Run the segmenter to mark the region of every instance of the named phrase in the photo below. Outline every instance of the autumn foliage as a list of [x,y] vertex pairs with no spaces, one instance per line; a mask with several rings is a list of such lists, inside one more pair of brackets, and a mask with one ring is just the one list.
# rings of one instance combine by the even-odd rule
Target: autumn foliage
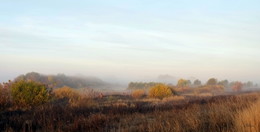
[[143,90],[134,90],[131,95],[132,97],[137,99],[145,96],[145,91]]
[[169,88],[170,87],[164,84],[159,84],[155,86],[150,89],[149,93],[149,97],[153,98],[157,98],[162,99],[165,97],[173,96],[171,95],[173,94],[171,89]]
[[47,88],[46,85],[36,82],[32,81],[26,81],[22,80],[20,81],[14,82],[11,86],[11,91],[12,99],[13,103],[17,106],[33,106],[43,104],[49,101],[50,97],[50,92]]

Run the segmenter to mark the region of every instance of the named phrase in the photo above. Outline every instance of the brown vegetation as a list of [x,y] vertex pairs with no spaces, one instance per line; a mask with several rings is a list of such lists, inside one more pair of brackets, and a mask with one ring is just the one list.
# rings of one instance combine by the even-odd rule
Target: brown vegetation
[[138,90],[134,90],[131,95],[132,97],[136,99],[141,98],[145,96],[145,91],[140,89]]
[[258,115],[259,111],[259,94],[246,94],[244,95],[210,97],[202,97],[196,98],[186,97],[172,97],[161,100],[131,100],[131,98],[127,98],[124,100],[118,100],[110,104],[108,100],[98,101],[96,106],[90,107],[83,106],[79,107],[66,106],[55,104],[46,104],[27,111],[17,110],[13,111],[9,110],[3,111],[0,115],[1,119],[0,126],[1,130],[8,131],[88,131],[164,131],[193,132],[201,131],[230,132],[253,130],[253,129],[259,131],[259,122],[258,117],[253,114]]
[[[260,131],[260,115],[260,93],[237,93],[234,95],[222,95],[214,96],[213,91],[222,91],[223,87],[216,85],[205,86],[195,89],[202,89],[208,91],[196,94],[192,94],[194,90],[188,95],[176,95],[172,96],[172,90],[169,86],[162,84],[152,87],[148,97],[155,97],[153,98],[138,98],[143,96],[144,91],[134,91],[132,94],[104,94],[90,90],[77,90],[66,87],[55,89],[51,95],[53,97],[47,102],[35,105],[27,109],[15,106],[19,104],[13,103],[9,89],[13,83],[10,82],[0,87],[0,93],[1,97],[7,96],[4,101],[10,103],[4,107],[1,101],[0,122],[0,131],[150,131],[154,132],[161,131],[194,132],[200,131],[205,132],[211,131],[218,132],[235,132],[240,131],[244,132],[251,131],[255,132]],[[133,94],[136,92],[136,96]]]
[[73,104],[80,100],[81,98],[80,94],[75,90],[69,87],[65,86],[64,87],[56,89],[53,91],[54,93],[55,98],[58,99],[68,99],[70,104]]

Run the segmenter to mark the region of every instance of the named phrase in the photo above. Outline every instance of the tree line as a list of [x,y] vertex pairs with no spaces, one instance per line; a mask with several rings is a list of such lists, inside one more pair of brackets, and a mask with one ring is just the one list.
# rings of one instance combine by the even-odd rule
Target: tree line
[[[233,81],[229,82],[228,80],[221,80],[219,81],[215,78],[210,78],[204,85],[201,80],[197,79],[192,82],[191,80],[183,79],[179,79],[176,85],[170,85],[177,88],[181,88],[185,89],[190,88],[197,88],[208,87],[212,86],[211,87],[215,86],[217,88],[223,89],[225,88],[227,90],[239,91],[243,88],[255,88],[259,86],[251,81],[245,82],[237,81]],[[156,85],[160,84],[162,83],[156,82],[130,82],[127,89],[130,90],[142,89],[146,90]]]
[[48,87],[54,88],[58,88],[66,86],[73,88],[99,88],[108,87],[111,85],[97,78],[91,77],[86,77],[68,76],[64,75],[66,74],[48,75],[43,75],[35,72],[31,72],[24,75],[21,75],[15,78],[14,81],[18,81],[22,80],[27,81],[33,81],[42,83],[48,85]]

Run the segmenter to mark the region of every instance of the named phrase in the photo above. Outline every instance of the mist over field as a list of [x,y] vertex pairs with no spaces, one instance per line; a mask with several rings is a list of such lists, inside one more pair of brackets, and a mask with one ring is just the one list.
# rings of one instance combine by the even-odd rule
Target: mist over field
[[122,0],[4,0],[0,0],[0,132],[46,132],[97,132],[101,131],[108,132],[205,132],[260,132],[260,31],[260,1],[253,0]]

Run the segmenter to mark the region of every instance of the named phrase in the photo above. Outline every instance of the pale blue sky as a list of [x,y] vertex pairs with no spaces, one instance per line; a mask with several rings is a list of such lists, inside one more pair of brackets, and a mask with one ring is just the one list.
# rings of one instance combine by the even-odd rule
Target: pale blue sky
[[163,74],[169,74],[176,77],[181,77],[188,78],[192,76],[204,80],[211,77],[215,77],[220,79],[241,80],[245,81],[252,80],[256,82],[260,82],[260,58],[260,7],[260,1],[254,0],[202,0],[198,1],[190,0],[127,0],[123,1],[115,0],[79,0],[75,1],[67,0],[45,0],[40,2],[33,0],[12,0],[8,1],[0,0],[0,81],[5,81],[21,74],[32,71],[48,74],[64,73],[69,75],[80,74],[107,78],[111,77],[120,80],[126,80],[151,79]]

